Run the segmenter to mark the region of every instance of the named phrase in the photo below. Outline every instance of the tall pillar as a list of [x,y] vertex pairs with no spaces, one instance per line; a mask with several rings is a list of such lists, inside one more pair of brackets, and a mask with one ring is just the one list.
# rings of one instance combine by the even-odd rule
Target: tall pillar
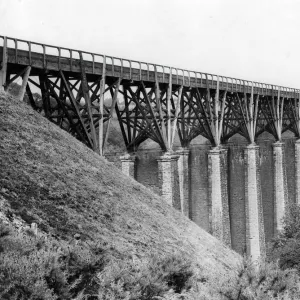
[[190,150],[186,149],[181,149],[176,151],[176,153],[179,157],[178,162],[178,167],[179,187],[180,199],[181,207],[181,211],[185,216],[189,217],[189,211],[190,207],[189,202],[190,201],[189,196],[189,188],[190,190],[189,183],[189,156]]
[[167,203],[172,206],[173,205],[172,184],[172,158],[171,154],[167,152],[168,153],[165,153],[157,159],[158,163],[158,183],[160,191],[160,194]]
[[246,217],[246,235],[247,255],[251,257],[252,261],[256,261],[265,254],[265,246],[264,225],[262,205],[261,190],[260,171],[260,167],[259,146],[254,144],[250,144],[244,149],[245,169],[245,195]]
[[211,234],[229,246],[231,246],[230,224],[229,217],[228,195],[227,186],[227,149],[213,148],[215,149],[210,150],[208,154],[209,197],[209,212],[210,228]]
[[283,228],[283,218],[285,214],[288,201],[288,191],[287,186],[286,169],[285,162],[284,147],[284,143],[280,142],[273,143],[274,174],[274,197],[275,195],[274,204],[274,234],[277,235]]
[[136,157],[135,155],[125,154],[125,155],[120,157],[122,167],[122,171],[124,174],[133,178],[135,178],[135,163]]
[[180,211],[181,211],[181,202],[180,195],[179,178],[178,165],[179,155],[173,154],[172,153],[171,159],[172,169],[171,167],[172,185],[172,204],[174,208]]
[[295,143],[295,184],[296,200],[296,204],[300,205],[300,139],[298,139]]

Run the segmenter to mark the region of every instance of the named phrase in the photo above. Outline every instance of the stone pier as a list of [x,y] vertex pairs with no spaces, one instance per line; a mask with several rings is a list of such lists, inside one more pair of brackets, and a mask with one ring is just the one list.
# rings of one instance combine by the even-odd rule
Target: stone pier
[[180,201],[181,205],[181,210],[182,214],[188,217],[190,216],[189,211],[190,207],[189,202],[190,201],[189,196],[190,183],[189,176],[189,155],[190,151],[187,149],[181,149],[176,151],[176,153],[179,157],[178,162],[178,169],[179,187]]
[[120,157],[122,167],[122,171],[124,174],[133,178],[135,178],[135,164],[136,156],[131,154],[125,154],[125,155]]
[[281,142],[277,142],[273,144],[273,151],[274,173],[274,235],[276,236],[283,228],[283,218],[285,214],[288,201],[288,194],[286,174],[285,156],[285,152],[284,150],[285,144]]
[[171,157],[172,169],[171,168],[172,183],[172,187],[173,207],[178,210],[181,211],[181,206],[180,189],[179,178],[178,165],[179,155],[177,155],[173,153]]
[[251,256],[252,261],[257,261],[261,257],[265,255],[265,244],[264,225],[262,205],[261,191],[260,170],[260,165],[259,146],[254,144],[250,144],[244,149],[245,171],[245,196],[246,218],[246,237],[247,255]]
[[172,191],[173,189],[172,182],[173,184],[172,177],[172,157],[171,153],[167,152],[163,154],[165,155],[160,156],[157,160],[158,164],[158,184],[160,192],[160,194],[167,203],[172,206],[173,204],[173,195]]
[[295,143],[295,193],[296,199],[295,199],[297,204],[300,205],[300,139],[298,139]]
[[228,195],[227,184],[227,149],[215,148],[210,150],[208,154],[208,170],[209,192],[209,218],[210,230],[211,234],[229,246],[231,246],[230,224],[229,215]]

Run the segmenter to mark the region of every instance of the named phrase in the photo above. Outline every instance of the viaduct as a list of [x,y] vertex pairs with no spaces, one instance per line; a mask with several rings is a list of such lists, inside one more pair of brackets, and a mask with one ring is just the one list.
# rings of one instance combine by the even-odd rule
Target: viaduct
[[[265,252],[266,243],[283,228],[282,219],[291,202],[300,203],[300,90],[256,82],[175,68],[48,45],[8,37],[0,36],[0,54],[1,60],[0,87],[3,91],[20,76],[23,81],[18,98],[23,99],[25,92],[33,108],[101,155],[106,155],[105,151],[113,115],[117,116],[127,151],[121,158],[122,171],[159,192],[164,200],[238,252],[244,252],[256,259]],[[149,138],[158,144],[161,150],[147,153],[139,152],[139,146]],[[201,136],[207,142],[199,148],[190,144]],[[37,90],[42,96],[42,104],[38,105],[33,95]],[[104,106],[104,100],[108,97],[112,99],[111,107]],[[175,146],[175,139],[180,140],[180,147]],[[268,136],[267,142],[262,138]]]

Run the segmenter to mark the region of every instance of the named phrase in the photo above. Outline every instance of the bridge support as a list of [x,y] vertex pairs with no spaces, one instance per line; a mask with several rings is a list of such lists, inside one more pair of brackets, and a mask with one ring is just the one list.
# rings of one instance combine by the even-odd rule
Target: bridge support
[[21,101],[23,101],[23,100],[25,93],[28,82],[28,80],[31,70],[31,66],[27,66],[29,67],[26,67],[25,74],[24,72],[22,84],[18,95],[18,99]]
[[173,154],[172,153],[171,160],[172,168],[171,168],[172,188],[172,204],[174,208],[180,211],[181,211],[181,200],[180,195],[179,176],[179,171],[178,173],[179,165],[178,166],[179,159],[179,155]]
[[296,200],[296,204],[300,205],[300,139],[298,139],[295,143],[295,184]]
[[125,154],[125,155],[120,157],[122,169],[122,171],[124,174],[133,178],[135,178],[135,164],[136,156],[134,155],[129,154]]
[[227,186],[227,149],[221,149],[217,147],[209,151],[208,156],[208,165],[209,187],[209,197],[210,207],[209,211],[210,229],[211,234],[229,246],[231,246],[230,224],[229,217],[228,195]]
[[274,197],[275,195],[274,204],[274,234],[277,235],[283,228],[283,218],[285,214],[288,201],[288,195],[286,175],[285,162],[284,147],[284,143],[280,142],[273,143],[274,174]]
[[178,162],[178,166],[179,188],[180,199],[181,207],[181,211],[184,216],[189,217],[189,211],[190,207],[189,202],[189,188],[190,190],[189,181],[189,156],[190,150],[186,149],[181,149],[176,151],[176,153],[179,157]]
[[161,156],[157,159],[158,163],[158,183],[160,191],[160,194],[165,201],[170,205],[172,206],[173,204],[173,195],[172,191],[173,189],[172,182],[173,184],[172,177],[172,157],[171,153],[167,152]]
[[256,261],[265,254],[265,242],[263,216],[261,193],[260,168],[259,148],[256,144],[251,144],[246,147],[244,151],[245,167],[245,187],[246,221],[246,238],[247,254],[251,257],[252,261]]

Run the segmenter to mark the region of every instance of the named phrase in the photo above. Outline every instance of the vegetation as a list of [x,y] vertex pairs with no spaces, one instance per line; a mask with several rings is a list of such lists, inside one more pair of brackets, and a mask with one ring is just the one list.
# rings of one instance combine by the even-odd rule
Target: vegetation
[[142,260],[132,261],[125,261],[115,258],[105,246],[97,244],[90,245],[82,244],[71,244],[51,239],[45,236],[38,236],[30,229],[15,233],[11,226],[1,223],[0,228],[0,299],[106,299],[151,299],[156,296],[162,296],[171,290],[174,295],[191,288],[189,281],[193,273],[189,259],[174,255],[169,257],[161,256],[152,256]]
[[279,299],[283,300],[300,299],[300,284],[299,277],[294,270],[290,269],[283,270],[274,262],[263,262],[254,264],[245,259],[235,276],[229,278],[223,281],[220,287],[220,294],[224,296],[225,299],[232,300],[272,300]]
[[239,300],[280,299],[285,300],[296,299],[300,299],[300,211],[300,207],[296,204],[290,204],[283,221],[284,225],[283,231],[273,240],[269,246],[269,252],[266,261],[260,263],[255,265],[245,260],[241,266],[239,271],[232,277],[224,281],[219,292],[227,299],[234,300],[241,299]]
[[300,276],[300,206],[296,204],[291,204],[288,208],[287,213],[284,219],[284,228],[280,235],[272,241],[270,249],[269,260],[274,261],[278,261],[280,267],[284,270],[293,268],[297,271]]

